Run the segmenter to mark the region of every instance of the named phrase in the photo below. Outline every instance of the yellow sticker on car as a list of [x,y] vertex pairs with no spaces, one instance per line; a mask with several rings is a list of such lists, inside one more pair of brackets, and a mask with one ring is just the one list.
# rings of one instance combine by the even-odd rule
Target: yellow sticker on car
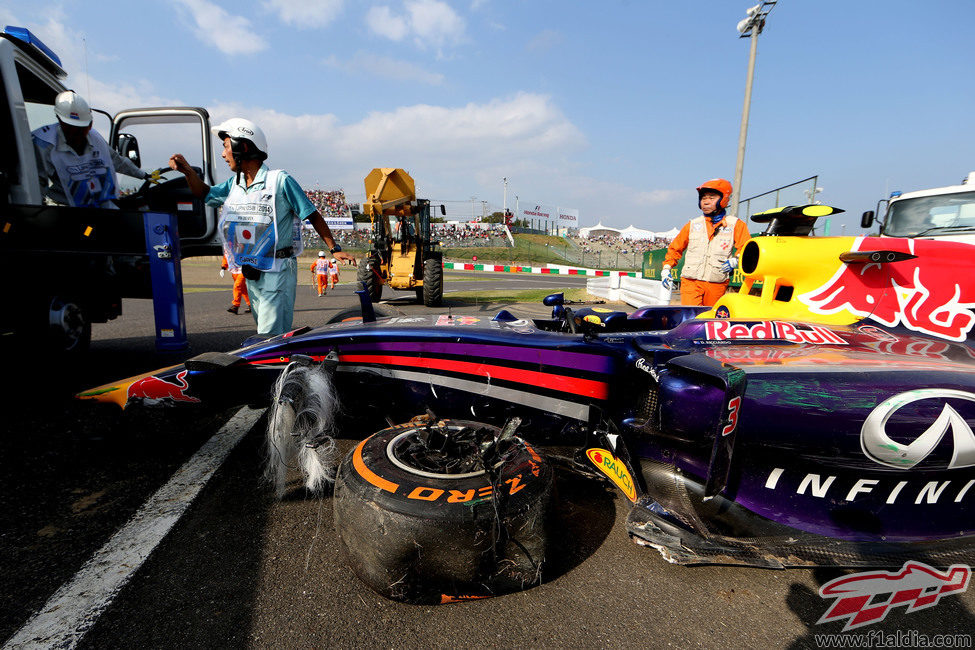
[[636,492],[633,480],[624,463],[607,450],[599,448],[591,448],[586,451],[587,458],[618,486],[631,502],[636,502]]

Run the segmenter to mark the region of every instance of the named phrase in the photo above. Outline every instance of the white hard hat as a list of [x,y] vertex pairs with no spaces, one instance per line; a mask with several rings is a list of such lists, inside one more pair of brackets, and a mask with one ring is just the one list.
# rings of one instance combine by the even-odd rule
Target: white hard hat
[[249,140],[264,157],[267,158],[267,141],[263,132],[256,124],[249,120],[242,118],[231,118],[216,126],[211,127],[211,132],[221,140],[227,137],[234,139],[244,139]]
[[326,257],[326,253],[324,251],[320,251],[318,254],[319,257]]
[[86,127],[92,124],[92,112],[87,102],[79,95],[73,91],[68,90],[58,94],[55,100],[55,112],[58,118],[66,124],[78,127]]
[[330,261],[331,263],[335,263],[338,261],[334,258],[331,258]]

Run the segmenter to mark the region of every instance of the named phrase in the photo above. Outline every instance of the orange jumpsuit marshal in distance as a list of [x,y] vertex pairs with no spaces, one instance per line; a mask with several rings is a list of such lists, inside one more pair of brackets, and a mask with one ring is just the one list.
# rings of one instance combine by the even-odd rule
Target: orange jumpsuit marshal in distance
[[686,255],[681,276],[681,304],[712,306],[725,293],[733,270],[738,267],[738,259],[731,251],[740,252],[750,238],[746,223],[734,216],[725,214],[732,191],[731,183],[723,179],[712,179],[697,187],[702,215],[692,219],[685,225],[671,243],[664,261],[662,278],[665,288],[672,286],[671,270],[682,257]]

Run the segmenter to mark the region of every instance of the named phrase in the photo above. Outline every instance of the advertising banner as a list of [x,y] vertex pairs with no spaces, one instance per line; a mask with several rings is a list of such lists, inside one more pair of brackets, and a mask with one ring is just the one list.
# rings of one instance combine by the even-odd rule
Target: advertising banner
[[559,227],[578,229],[579,227],[579,211],[575,209],[559,208],[557,212],[558,218],[558,223]]
[[515,218],[527,220],[526,221],[536,227],[544,227],[545,222],[554,222],[557,217],[557,210],[553,207],[542,204],[535,204],[520,208]]
[[331,230],[335,230],[354,229],[354,223],[351,211],[347,210],[345,214],[335,214],[335,213],[323,215],[325,221]]

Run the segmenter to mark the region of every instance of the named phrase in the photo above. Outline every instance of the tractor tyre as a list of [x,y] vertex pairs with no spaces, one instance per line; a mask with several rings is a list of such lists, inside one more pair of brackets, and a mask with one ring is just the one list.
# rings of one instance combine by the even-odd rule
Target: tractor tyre
[[380,270],[381,264],[379,257],[373,253],[362,259],[358,266],[357,273],[357,280],[361,285],[364,284],[371,300],[375,303],[379,301],[382,295],[383,281]]
[[437,307],[441,306],[443,299],[443,267],[442,260],[438,258],[429,258],[424,261],[424,271],[422,291],[423,300],[423,304],[428,307]]

